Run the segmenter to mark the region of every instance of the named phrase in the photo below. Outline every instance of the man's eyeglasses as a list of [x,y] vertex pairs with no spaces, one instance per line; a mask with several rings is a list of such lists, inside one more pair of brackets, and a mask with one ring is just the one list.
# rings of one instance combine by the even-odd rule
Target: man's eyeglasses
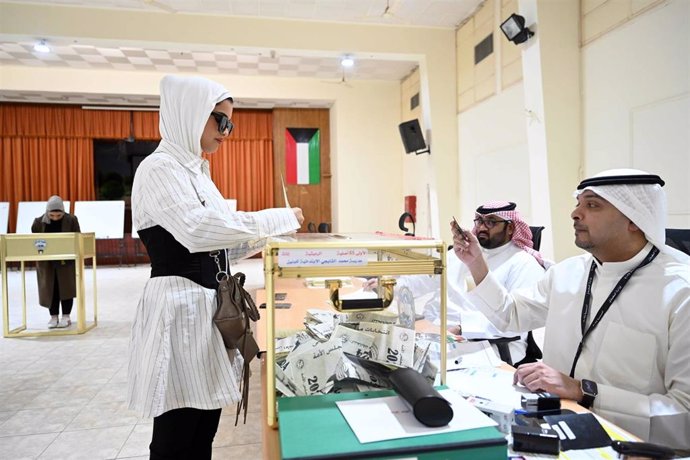
[[227,128],[228,132],[227,135],[229,135],[233,132],[234,125],[230,119],[225,114],[218,112],[211,112],[211,114],[214,118],[218,124],[218,131],[222,134],[224,134]]
[[503,223],[507,225],[509,223],[513,221],[507,220],[501,220],[487,219],[477,218],[473,221],[476,228],[481,227],[479,226],[484,225],[487,229],[491,229],[497,225],[498,224]]

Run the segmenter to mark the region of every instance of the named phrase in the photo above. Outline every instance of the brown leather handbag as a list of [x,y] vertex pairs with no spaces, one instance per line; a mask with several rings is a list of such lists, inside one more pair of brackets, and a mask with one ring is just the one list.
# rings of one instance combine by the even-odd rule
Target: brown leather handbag
[[213,320],[222,337],[231,360],[235,355],[235,350],[239,350],[244,359],[243,371],[240,380],[240,390],[243,398],[238,402],[235,425],[237,424],[240,411],[244,408],[244,422],[246,423],[250,371],[249,366],[252,359],[258,355],[259,348],[251,330],[251,321],[256,321],[261,317],[251,296],[244,288],[246,276],[242,273],[229,274],[222,271],[219,278],[218,297],[218,307]]

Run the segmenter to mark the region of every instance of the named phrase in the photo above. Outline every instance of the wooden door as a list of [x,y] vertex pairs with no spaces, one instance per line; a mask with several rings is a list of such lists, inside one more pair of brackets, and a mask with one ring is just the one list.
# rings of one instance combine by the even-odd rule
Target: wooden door
[[[285,206],[281,178],[281,174],[284,179],[289,203],[291,207],[300,207],[303,211],[305,221],[300,231],[304,232],[309,231],[310,222],[317,231],[321,224],[326,224],[332,232],[331,207],[330,133],[329,126],[329,109],[289,109],[277,108],[273,110],[274,176],[274,202],[276,207]],[[315,128],[319,130],[320,148],[319,147],[320,166],[319,183],[306,185],[292,184],[287,184],[286,163],[286,128]]]

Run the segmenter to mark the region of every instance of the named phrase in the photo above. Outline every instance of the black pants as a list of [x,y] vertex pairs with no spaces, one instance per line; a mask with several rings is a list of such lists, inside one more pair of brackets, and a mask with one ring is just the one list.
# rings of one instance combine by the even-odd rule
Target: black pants
[[192,459],[197,460],[212,459],[212,444],[220,421],[221,409],[205,410],[190,408],[173,409],[154,418],[152,441],[150,445],[150,460]]
[[55,316],[59,314],[60,302],[62,305],[62,313],[64,317],[70,315],[73,305],[73,298],[68,299],[60,300],[59,284],[57,274],[56,272],[54,280],[54,284],[53,295],[49,309],[50,315]]

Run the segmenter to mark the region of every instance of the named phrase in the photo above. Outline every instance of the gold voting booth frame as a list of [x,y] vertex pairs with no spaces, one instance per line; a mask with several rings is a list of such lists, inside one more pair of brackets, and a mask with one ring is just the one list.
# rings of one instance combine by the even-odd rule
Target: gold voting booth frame
[[[3,308],[3,337],[22,337],[68,335],[82,334],[97,326],[96,250],[94,233],[65,233],[8,234],[0,236],[0,252],[2,268]],[[75,261],[76,283],[76,305],[77,319],[76,328],[59,329],[40,331],[27,331],[26,279],[25,266],[26,261],[54,261],[56,260],[71,260]],[[22,297],[22,322],[20,326],[11,330],[9,328],[8,262],[20,262]],[[84,261],[90,257],[93,261],[93,310],[94,318],[92,323],[87,323],[86,316],[84,272],[86,267]]]
[[[325,288],[331,288],[331,300],[335,282],[329,282],[330,278],[335,279],[346,277],[392,277],[400,275],[440,275],[440,308],[441,312],[440,339],[440,382],[445,385],[447,349],[445,345],[445,335],[447,314],[446,305],[447,292],[445,271],[446,267],[446,245],[440,240],[413,239],[375,234],[306,234],[299,234],[291,241],[269,239],[264,252],[264,265],[266,300],[266,384],[267,424],[276,429],[278,425],[276,396],[275,349],[276,328],[275,319],[275,298],[276,280],[315,277],[326,279]],[[360,255],[358,264],[339,263],[337,254],[354,254]],[[322,260],[312,255],[321,253]],[[360,256],[366,253],[366,261]],[[303,255],[302,263],[298,260]]]

